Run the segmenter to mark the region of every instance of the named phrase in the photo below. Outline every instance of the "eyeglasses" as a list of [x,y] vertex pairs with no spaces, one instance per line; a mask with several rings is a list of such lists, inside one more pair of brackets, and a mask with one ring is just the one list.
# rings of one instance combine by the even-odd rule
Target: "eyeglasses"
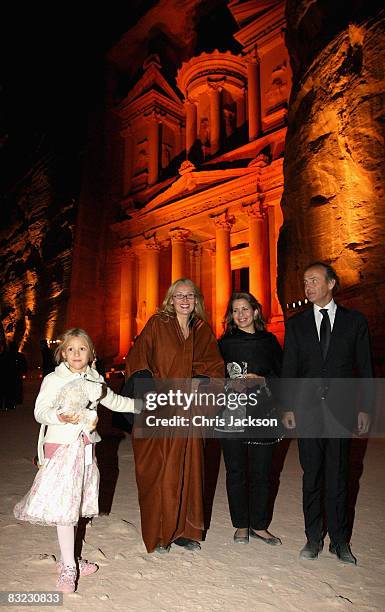
[[194,293],[189,293],[185,294],[181,293],[177,293],[172,296],[178,301],[182,301],[186,298],[188,301],[192,301],[195,300],[195,296],[196,297]]

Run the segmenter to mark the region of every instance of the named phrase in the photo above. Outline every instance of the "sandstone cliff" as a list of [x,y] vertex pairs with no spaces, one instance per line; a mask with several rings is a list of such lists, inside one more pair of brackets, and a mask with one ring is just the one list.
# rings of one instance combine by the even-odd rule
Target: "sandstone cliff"
[[345,304],[363,311],[369,318],[379,371],[384,370],[383,344],[385,331],[385,217],[384,199],[385,45],[385,16],[376,2],[341,2],[287,0],[287,41],[293,69],[293,87],[290,105],[284,167],[285,187],[283,201],[284,222],[279,239],[279,292],[282,305],[295,303],[303,298],[302,280],[303,268],[312,261],[323,260],[334,265],[342,280],[342,287],[339,298]]

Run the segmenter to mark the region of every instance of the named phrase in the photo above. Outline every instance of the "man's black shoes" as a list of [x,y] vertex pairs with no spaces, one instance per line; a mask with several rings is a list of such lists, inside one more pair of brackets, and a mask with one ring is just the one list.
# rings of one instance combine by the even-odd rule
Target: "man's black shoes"
[[349,543],[344,543],[336,544],[330,543],[329,548],[329,552],[336,555],[338,559],[342,562],[346,564],[352,564],[357,565],[357,560],[352,553],[350,547]]
[[314,560],[318,558],[319,553],[323,550],[323,541],[314,541],[308,540],[305,545],[300,552],[300,559],[310,560]]

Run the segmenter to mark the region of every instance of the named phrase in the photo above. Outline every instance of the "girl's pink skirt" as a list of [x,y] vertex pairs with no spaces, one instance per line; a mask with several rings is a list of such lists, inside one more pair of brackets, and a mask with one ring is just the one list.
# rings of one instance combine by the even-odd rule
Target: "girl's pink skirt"
[[[59,445],[53,454],[45,451],[45,460],[37,474],[30,490],[25,496],[14,508],[14,514],[17,519],[43,525],[76,525],[80,517],[92,517],[98,514],[99,472],[95,457],[90,465],[85,466],[85,442],[81,435],[76,441],[68,445]],[[53,445],[49,445],[52,451]]]

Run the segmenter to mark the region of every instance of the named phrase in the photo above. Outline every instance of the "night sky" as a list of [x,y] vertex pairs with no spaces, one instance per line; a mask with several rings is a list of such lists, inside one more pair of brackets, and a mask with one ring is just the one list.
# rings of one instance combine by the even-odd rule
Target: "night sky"
[[[93,3],[82,2],[52,3],[48,5],[15,2],[3,18],[3,31],[1,35],[3,66],[1,75],[0,162],[1,167],[0,190],[4,202],[4,194],[12,190],[36,161],[48,152],[63,159],[62,163],[71,165],[77,156],[81,156],[86,140],[88,114],[102,103],[104,92],[104,63],[106,54],[113,44],[151,8],[157,4],[157,0],[128,0],[124,3],[114,1]],[[216,48],[227,50],[231,44],[235,23],[224,0],[210,0],[201,4],[195,54]],[[149,40],[147,52],[154,52]],[[234,52],[240,52],[233,40]]]
[[3,23],[1,38],[3,65],[1,79],[0,162],[3,169],[0,187],[3,193],[9,190],[24,174],[35,158],[46,149],[65,155],[67,151],[77,151],[84,145],[87,128],[87,114],[102,101],[104,86],[104,58],[107,51],[120,36],[131,27],[146,10],[155,4],[155,0],[129,0],[125,3],[54,3],[27,9],[20,3],[16,4]]

